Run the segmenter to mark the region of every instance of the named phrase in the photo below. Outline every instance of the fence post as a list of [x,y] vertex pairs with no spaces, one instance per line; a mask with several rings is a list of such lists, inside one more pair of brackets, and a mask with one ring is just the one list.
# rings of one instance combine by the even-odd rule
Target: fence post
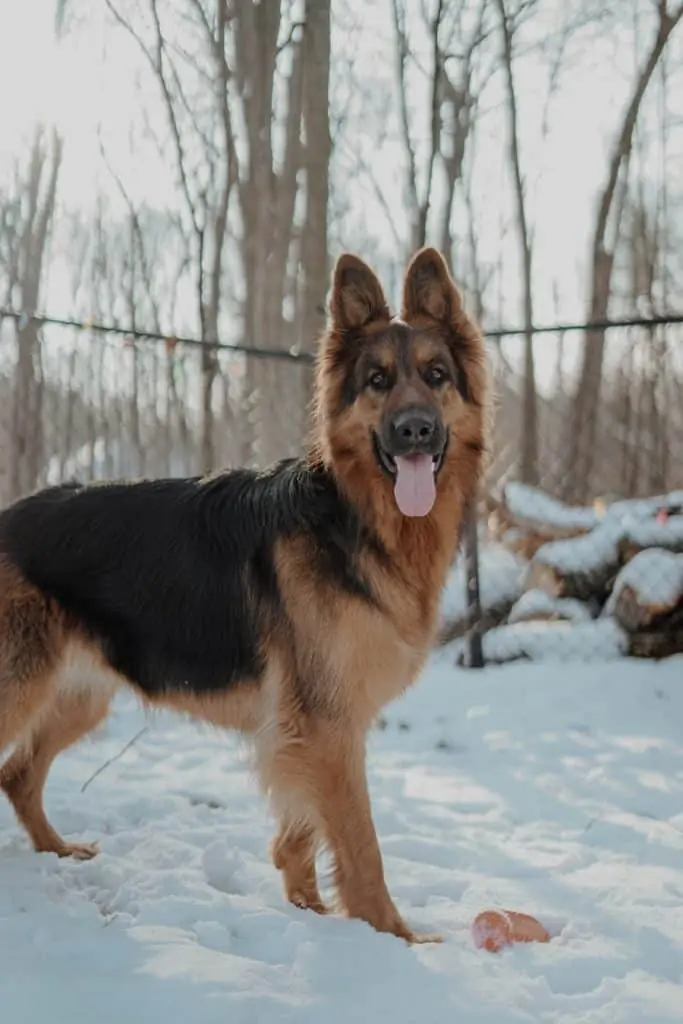
[[482,617],[479,571],[477,509],[476,495],[467,512],[466,520],[465,543],[466,592],[468,629],[467,638],[467,645],[469,668],[484,668],[484,661],[481,631],[481,621]]

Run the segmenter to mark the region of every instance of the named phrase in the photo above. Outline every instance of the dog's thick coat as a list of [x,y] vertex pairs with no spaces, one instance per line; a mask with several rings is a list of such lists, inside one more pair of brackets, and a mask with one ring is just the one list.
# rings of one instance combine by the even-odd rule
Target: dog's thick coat
[[[240,470],[195,479],[52,487],[19,501],[0,514],[0,749],[16,745],[0,772],[1,785],[38,850],[89,857],[94,847],[67,843],[52,829],[43,810],[42,789],[53,757],[103,721],[116,688],[127,683],[150,706],[166,705],[252,736],[260,781],[279,820],[272,856],[291,902],[324,912],[315,872],[316,850],[325,843],[333,855],[336,891],[346,913],[408,940],[418,939],[401,918],[387,891],[365,780],[365,734],[380,709],[414,681],[434,641],[440,594],[458,542],[464,510],[475,494],[485,441],[486,375],[482,338],[467,317],[442,257],[429,248],[418,253],[406,272],[401,320],[391,318],[381,287],[369,267],[353,255],[342,256],[334,269],[328,329],[320,344],[312,447],[305,459],[286,461],[263,473]],[[396,503],[400,500],[419,510],[405,516]],[[419,503],[407,485],[422,489]]]

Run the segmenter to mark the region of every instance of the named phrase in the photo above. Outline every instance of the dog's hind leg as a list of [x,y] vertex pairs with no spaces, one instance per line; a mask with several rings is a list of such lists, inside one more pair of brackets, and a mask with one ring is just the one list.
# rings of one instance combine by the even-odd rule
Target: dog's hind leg
[[13,805],[17,817],[28,833],[37,852],[55,852],[60,857],[73,856],[79,859],[90,859],[97,854],[97,845],[67,843],[49,823],[43,807],[43,791],[50,767],[56,756],[95,728],[107,715],[111,698],[110,693],[94,694],[86,692],[58,695],[40,717],[37,725],[0,770],[0,785]]
[[51,763],[57,754],[93,728],[106,715],[112,690],[92,693],[84,689],[59,691],[60,677],[64,669],[68,635],[59,609],[12,566],[0,559],[0,752],[15,743],[16,749],[0,770],[0,786],[11,802],[19,820],[26,829],[36,849],[66,855],[93,856],[94,849],[87,847],[70,846],[51,828],[43,810],[42,793]]
[[57,617],[44,597],[24,580],[18,572],[0,561],[0,753],[22,736],[49,701],[55,690],[55,669],[60,651],[61,627]]

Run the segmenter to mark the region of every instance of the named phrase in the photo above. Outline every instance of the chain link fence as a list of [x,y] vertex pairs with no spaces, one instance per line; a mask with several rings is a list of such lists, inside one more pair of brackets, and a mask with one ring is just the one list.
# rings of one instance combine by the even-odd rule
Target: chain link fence
[[[523,659],[554,661],[666,656],[683,651],[683,352],[682,317],[601,325],[604,350],[599,396],[591,410],[592,442],[577,474],[578,430],[576,394],[587,325],[538,329],[533,348],[537,386],[535,409],[524,401],[525,338],[520,332],[500,330],[488,333],[495,399],[495,425],[485,483],[462,556],[453,570],[444,598],[441,641],[452,650],[454,662],[470,666]],[[198,344],[195,340],[136,333],[102,325],[75,323],[0,311],[0,504],[42,486],[72,478],[83,480],[198,474],[217,467],[259,466],[302,450],[307,429],[311,366],[310,354]]]
[[194,475],[219,467],[262,464],[300,451],[306,426],[306,398],[312,358],[278,350],[250,350],[141,333],[0,311],[0,501],[3,505],[40,486],[74,478],[85,481],[112,478]]

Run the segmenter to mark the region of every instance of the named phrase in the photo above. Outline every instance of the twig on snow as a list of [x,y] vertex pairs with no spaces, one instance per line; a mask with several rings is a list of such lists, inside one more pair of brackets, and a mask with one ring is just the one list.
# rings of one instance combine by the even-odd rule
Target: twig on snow
[[148,731],[148,726],[144,726],[125,745],[120,752],[103,763],[94,773],[90,778],[88,778],[81,788],[81,793],[83,793],[94,779],[98,777],[105,769],[118,760],[133,746],[144,733]]

